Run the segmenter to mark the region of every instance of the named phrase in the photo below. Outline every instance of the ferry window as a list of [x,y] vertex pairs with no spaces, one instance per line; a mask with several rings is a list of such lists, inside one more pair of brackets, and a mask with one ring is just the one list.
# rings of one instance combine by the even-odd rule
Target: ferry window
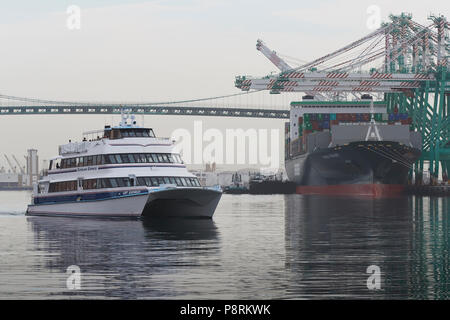
[[163,160],[165,163],[169,163],[170,162],[168,158],[167,154],[162,154]]
[[140,131],[136,131],[135,133],[137,138],[138,137],[142,137],[143,135],[142,131],[138,130]]
[[88,166],[92,166],[93,164],[93,156],[87,156],[89,157],[85,157],[87,158],[87,162],[86,165]]
[[163,158],[161,154],[157,154],[158,160],[158,162],[163,163],[164,162]]
[[77,186],[76,181],[70,181],[69,184],[69,190],[73,191],[77,189]]
[[129,162],[132,163],[136,163],[137,161],[137,155],[136,158],[133,154],[129,154],[128,156],[129,158]]
[[122,163],[122,160],[120,155],[119,154],[115,154],[117,155],[113,155],[115,156],[115,161],[116,159],[115,163]]
[[129,136],[132,137],[136,136],[135,131],[131,130],[133,131],[129,131]]
[[115,155],[108,155],[108,159],[109,159],[108,163],[115,164],[117,163]]
[[188,186],[192,186],[192,182],[191,182],[190,178],[186,178],[186,182]]
[[128,131],[122,130],[124,131],[121,131],[122,138],[123,137],[128,137],[129,135],[128,136]]
[[153,186],[157,186],[159,185],[158,182],[157,178],[153,177],[149,178],[151,179],[151,185]]
[[102,187],[105,188],[112,188],[112,184],[111,180],[113,179],[101,179],[102,183]]
[[149,134],[147,130],[146,130],[142,131],[143,138],[144,137],[149,137]]
[[129,158],[128,156],[124,154],[119,154],[121,155],[117,155],[119,156],[121,160],[119,161],[118,159],[118,163],[129,163]]
[[145,157],[145,155],[141,154],[134,154],[134,158],[136,163],[141,163],[146,162]]
[[117,130],[112,130],[111,133],[111,139],[116,139],[120,138],[120,132]]
[[149,132],[149,136],[151,137],[155,137],[155,135],[152,129],[150,129]]
[[170,179],[168,177],[164,177],[164,183],[166,184],[170,184]]
[[172,184],[176,184],[176,182],[175,178],[171,177],[168,179],[170,179],[170,183]]
[[119,187],[128,187],[132,184],[130,184],[130,179],[128,178],[117,178]]
[[145,154],[146,158],[147,161],[145,162],[152,163],[154,162],[152,157],[151,154],[146,154],[146,156]]
[[175,178],[177,186],[182,186],[182,183],[180,178],[178,177]]
[[78,157],[77,160],[77,165],[78,167],[82,167],[83,165],[83,157]]
[[49,164],[49,168],[47,169],[52,170],[53,160],[50,160]]
[[86,179],[88,180],[83,180],[83,189],[96,189],[97,187],[97,179]]
[[156,154],[151,154],[152,159],[153,157],[153,162],[156,163],[160,162],[159,161],[158,158]]
[[161,177],[156,178],[158,179],[158,185],[164,184],[164,179]]
[[61,163],[61,167],[62,169],[66,168],[66,159],[62,159]]
[[116,179],[112,178],[113,179],[109,179],[110,183],[111,183],[111,187],[114,188],[118,187],[118,185]]
[[147,178],[143,177],[138,177],[137,180],[139,186],[148,186],[148,183]]
[[55,167],[56,169],[60,169],[61,167],[61,159],[56,159],[55,162],[56,163]]

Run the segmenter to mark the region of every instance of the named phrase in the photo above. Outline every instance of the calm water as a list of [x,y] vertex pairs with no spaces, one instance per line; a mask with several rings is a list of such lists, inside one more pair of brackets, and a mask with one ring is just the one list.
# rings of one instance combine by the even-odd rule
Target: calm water
[[[356,198],[289,195],[268,196],[224,195],[212,221],[184,220],[154,221],[35,217],[23,216],[30,196],[28,192],[0,192],[0,298],[55,298],[100,298],[227,299],[318,299],[322,298],[391,299],[448,299],[450,286],[449,269],[449,224],[450,207],[448,198],[433,199],[409,197],[379,200]],[[365,271],[369,265],[378,265],[381,271],[381,290],[367,290],[366,281],[369,275]],[[66,285],[67,269],[71,265],[78,265],[82,273],[80,290],[69,290]]]

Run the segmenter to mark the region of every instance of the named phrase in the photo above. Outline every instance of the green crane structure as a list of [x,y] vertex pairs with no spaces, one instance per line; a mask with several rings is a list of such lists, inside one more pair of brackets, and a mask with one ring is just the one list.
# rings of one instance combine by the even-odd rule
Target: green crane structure
[[374,94],[386,103],[388,113],[396,112],[407,113],[412,118],[411,129],[421,132],[423,146],[422,155],[411,172],[410,176],[415,172],[416,182],[421,182],[424,170],[429,169],[432,184],[437,182],[442,167],[442,176],[446,181],[450,168],[450,128],[449,105],[450,87],[449,56],[450,47],[448,34],[449,24],[444,16],[429,15],[430,25],[424,26],[412,20],[411,14],[402,13],[398,15],[390,15],[389,22],[383,23],[380,28],[366,36],[342,48],[301,66],[288,70],[281,70],[281,73],[260,78],[241,76],[236,77],[235,86],[243,91],[256,90],[268,90],[272,93],[292,92],[319,93],[327,96],[329,100],[338,100],[351,95],[359,99],[364,94]]

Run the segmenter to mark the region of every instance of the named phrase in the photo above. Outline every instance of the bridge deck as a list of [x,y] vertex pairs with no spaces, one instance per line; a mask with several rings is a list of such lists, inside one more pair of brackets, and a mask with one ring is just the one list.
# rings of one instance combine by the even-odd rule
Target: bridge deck
[[[266,118],[285,119],[289,119],[289,110],[261,109],[240,108],[196,107],[159,106],[123,106],[123,108],[130,109],[136,114],[155,115],[184,115],[207,116],[234,117]],[[16,115],[57,114],[120,114],[121,107],[99,106],[16,106],[0,107],[0,115]]]

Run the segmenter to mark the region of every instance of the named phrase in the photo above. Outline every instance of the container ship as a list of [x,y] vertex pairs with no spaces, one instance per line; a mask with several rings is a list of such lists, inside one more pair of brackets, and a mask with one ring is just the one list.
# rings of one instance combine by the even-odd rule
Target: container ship
[[376,196],[393,195],[403,193],[408,180],[408,174],[413,164],[421,155],[422,142],[420,133],[412,131],[412,120],[408,115],[395,110],[391,113],[387,113],[386,103],[382,101],[373,101],[371,95],[360,101],[315,101],[306,95],[301,102],[291,102],[290,121],[285,124],[285,167],[289,180],[296,183],[296,194],[331,194]]

